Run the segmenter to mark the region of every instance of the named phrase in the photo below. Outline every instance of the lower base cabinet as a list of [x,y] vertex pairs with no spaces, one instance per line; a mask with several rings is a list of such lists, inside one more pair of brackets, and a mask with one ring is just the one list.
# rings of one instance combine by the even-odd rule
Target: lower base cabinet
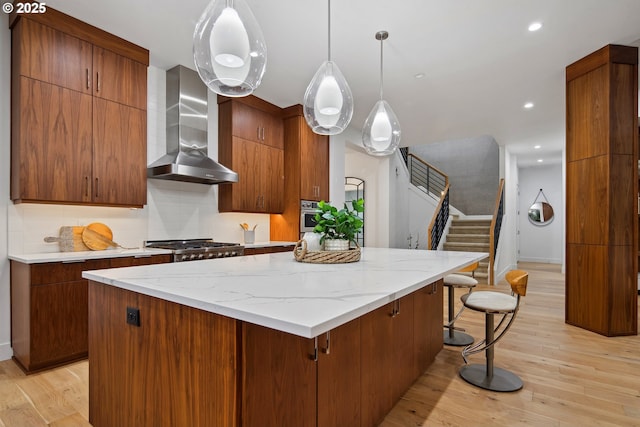
[[[94,282],[89,282],[90,317],[89,322],[89,420],[94,427],[122,426],[141,427],[176,426],[280,427],[284,426],[311,427],[376,426],[432,361],[442,345],[442,282],[438,281],[313,339],[309,339]],[[142,321],[139,327],[126,324],[126,307],[138,307]]]
[[57,366],[87,357],[88,314],[87,309],[87,281],[81,277],[82,271],[165,262],[171,262],[171,255],[157,255],[146,257],[129,257],[105,259],[85,260],[77,262],[62,262],[27,264],[11,261],[11,322],[13,358],[25,372],[30,373]]

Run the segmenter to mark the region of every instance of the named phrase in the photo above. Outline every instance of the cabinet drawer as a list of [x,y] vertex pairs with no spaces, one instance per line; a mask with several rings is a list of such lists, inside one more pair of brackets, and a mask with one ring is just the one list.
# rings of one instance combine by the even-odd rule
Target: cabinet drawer
[[80,260],[77,262],[62,262],[35,264],[31,265],[31,285],[37,285],[53,283],[61,283],[82,280],[82,272],[87,270],[104,269],[112,267],[109,259],[99,259],[95,260]]
[[111,259],[111,268],[135,266],[157,264],[164,263],[168,263],[172,261],[172,255],[167,254],[165,255],[141,256],[134,257],[116,258]]

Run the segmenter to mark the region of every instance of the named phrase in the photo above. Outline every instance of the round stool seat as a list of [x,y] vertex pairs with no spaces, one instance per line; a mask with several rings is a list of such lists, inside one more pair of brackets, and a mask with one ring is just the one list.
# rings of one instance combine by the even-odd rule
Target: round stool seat
[[454,309],[453,301],[454,295],[454,289],[459,288],[464,288],[469,289],[469,293],[478,283],[477,279],[461,274],[450,274],[444,277],[444,286],[448,287],[449,311],[449,323],[445,325],[446,330],[443,333],[443,343],[447,345],[458,346],[466,346],[473,343],[474,339],[471,335],[464,333],[464,329],[454,327],[454,323],[462,311],[463,307],[455,317],[453,313]]
[[500,292],[486,291],[481,291],[463,295],[461,299],[464,305],[469,308],[478,311],[496,313],[502,313],[511,312],[515,310],[518,302],[516,297]]
[[471,277],[465,275],[455,274],[450,274],[444,277],[444,286],[451,286],[457,288],[470,288],[474,287],[478,284],[477,280]]

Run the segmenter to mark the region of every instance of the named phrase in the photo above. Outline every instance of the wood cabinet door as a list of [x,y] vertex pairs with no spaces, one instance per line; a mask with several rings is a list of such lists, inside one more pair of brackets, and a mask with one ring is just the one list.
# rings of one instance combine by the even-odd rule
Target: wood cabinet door
[[263,129],[263,133],[262,142],[267,145],[280,149],[284,149],[284,129],[281,117],[272,115],[265,112],[261,112],[261,117]]
[[332,330],[328,333],[318,337],[319,343],[317,397],[318,413],[317,427],[324,427],[360,426],[361,410],[360,402],[361,390],[361,358],[360,319],[356,319],[350,322]]
[[394,304],[390,303],[371,312],[361,317],[361,427],[368,427],[377,426],[393,406],[392,394],[393,390],[392,382],[396,367],[392,368],[393,354],[389,347],[393,344],[393,326],[392,317]]
[[415,372],[414,341],[413,343],[414,331],[414,295],[410,294],[401,298],[397,303],[397,314],[391,319],[393,324],[392,343],[393,354],[391,364],[388,368],[393,373],[389,385],[392,390],[392,402],[395,404],[404,394],[411,385],[416,377]]
[[301,183],[301,199],[318,201],[322,200],[329,201],[329,140],[328,136],[320,135],[313,133],[306,123],[303,117],[300,117],[301,134],[300,143]]
[[264,212],[273,213],[282,213],[284,206],[284,150],[268,146],[262,148],[262,157],[264,162],[261,173],[263,177],[261,180],[264,185],[263,194],[264,200],[262,207]]
[[232,167],[238,174],[239,178],[237,183],[231,184],[232,198],[232,210],[246,212],[259,212],[260,198],[264,184],[261,179],[260,174],[260,160],[261,146],[259,143],[234,137],[232,143],[232,154],[233,162]]
[[231,129],[232,135],[249,141],[258,142],[262,142],[262,125],[260,115],[260,111],[240,102],[231,101],[232,114],[231,117]]
[[420,376],[431,364],[443,346],[443,335],[442,331],[443,317],[443,282],[440,280],[414,292],[414,318],[415,376]]
[[237,101],[232,101],[232,135],[248,140],[268,145],[277,148],[283,149],[284,147],[282,119],[269,113]]
[[92,90],[92,44],[68,35],[64,33],[22,17],[14,28],[12,34],[13,46],[12,50],[13,62],[19,74],[38,80],[73,90],[90,94]]
[[91,96],[50,84],[20,76],[19,93],[15,96],[20,98],[19,109],[14,103],[15,125],[12,138],[12,200],[19,200],[58,202],[89,202],[91,195],[89,184],[92,176],[92,128],[91,124],[92,110]]
[[290,426],[305,427],[315,427],[317,414],[316,389],[317,363],[312,358],[314,347],[313,340],[304,338],[272,329],[248,323],[242,322],[242,410],[242,425],[247,426],[274,427]]
[[146,203],[146,111],[94,97],[94,126],[93,133],[94,147],[93,166],[94,170],[92,186],[93,190],[93,201],[100,204],[134,206],[140,207]]
[[147,66],[141,63],[96,46],[93,47],[93,64],[95,84],[93,94],[98,97],[123,104],[143,110],[147,110]]
[[77,280],[76,281],[33,286],[31,292],[31,352],[30,369],[35,369],[60,362],[86,356],[88,348],[87,335],[88,328],[87,293],[87,280]]

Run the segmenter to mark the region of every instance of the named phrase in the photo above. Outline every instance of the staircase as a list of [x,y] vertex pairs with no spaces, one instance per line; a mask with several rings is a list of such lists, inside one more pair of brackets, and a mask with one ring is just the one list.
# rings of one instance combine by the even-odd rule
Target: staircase
[[[490,253],[490,235],[491,219],[453,219],[450,226],[446,239],[443,245],[443,249],[449,251],[484,252]],[[480,262],[478,269],[472,275],[481,283],[486,283],[488,278],[489,257],[487,257]],[[461,273],[464,274],[471,275],[471,273]]]

